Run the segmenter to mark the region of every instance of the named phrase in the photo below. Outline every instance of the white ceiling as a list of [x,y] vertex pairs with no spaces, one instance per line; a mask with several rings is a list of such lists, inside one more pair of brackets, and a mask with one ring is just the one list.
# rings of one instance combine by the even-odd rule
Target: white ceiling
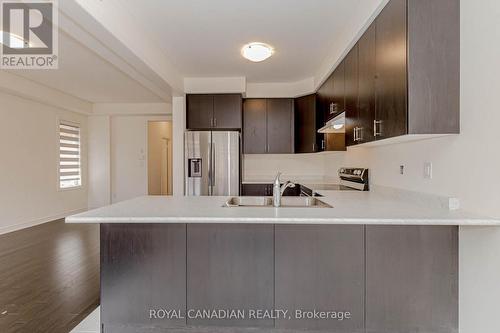
[[[362,8],[375,8],[382,0],[255,0],[251,1],[229,0],[140,0],[122,0],[120,2],[150,36],[155,40],[172,63],[184,77],[212,77],[245,76],[249,82],[290,82],[312,77],[328,56],[337,41],[351,21]],[[265,42],[275,47],[276,52],[274,56],[262,63],[252,63],[240,57],[240,48],[245,44],[252,41]]]
[[11,73],[16,74],[87,101],[94,103],[147,103],[162,102],[161,98],[156,95],[122,72],[105,60],[61,31],[59,31],[59,69],[55,70],[12,70]]

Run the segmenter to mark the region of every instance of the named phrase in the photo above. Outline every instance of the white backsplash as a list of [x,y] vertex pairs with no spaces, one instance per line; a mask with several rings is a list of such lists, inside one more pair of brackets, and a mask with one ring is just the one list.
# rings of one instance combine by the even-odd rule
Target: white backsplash
[[243,181],[272,181],[277,172],[281,172],[283,179],[312,183],[334,183],[338,182],[337,170],[341,167],[345,152],[324,152],[326,153],[306,154],[252,154],[243,156]]

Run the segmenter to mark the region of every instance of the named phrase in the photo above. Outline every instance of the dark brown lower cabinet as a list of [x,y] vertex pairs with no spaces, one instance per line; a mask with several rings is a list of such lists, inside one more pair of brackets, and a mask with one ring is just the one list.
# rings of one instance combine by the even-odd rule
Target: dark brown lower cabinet
[[[274,225],[216,224],[189,224],[187,242],[188,253],[187,260],[187,303],[188,309],[232,309],[248,311],[254,309],[273,309],[274,305]],[[222,320],[210,319],[188,319],[188,325],[192,326],[249,327],[273,327],[275,322],[271,319],[226,319]]]
[[[249,184],[242,184],[242,196],[273,196],[273,184],[259,184],[251,183]],[[282,195],[285,196],[300,196],[301,190],[298,184],[294,188],[290,187],[286,188]]]
[[161,309],[180,309],[184,311],[186,304],[186,224],[101,224],[101,322],[105,328],[104,333],[133,333],[142,331],[147,327],[151,328],[151,332],[160,332],[159,328],[183,327],[186,323],[185,319],[150,319],[150,310]]
[[[101,224],[101,311],[102,333],[169,332],[223,333],[314,332],[345,333],[399,333],[403,332],[458,333],[458,228],[453,226],[278,225],[268,224],[105,224]],[[244,310],[247,314],[246,318],[229,319],[189,318],[186,311],[193,310]],[[274,310],[288,310],[289,318],[248,318],[249,310]],[[343,320],[333,319],[307,318],[314,310],[339,313],[345,316]],[[177,311],[183,318],[151,316],[151,310]],[[307,316],[298,319],[296,310]]]
[[451,226],[366,226],[366,333],[390,333],[413,332],[454,333],[458,331],[458,228]]
[[[364,226],[360,225],[347,226],[343,225],[316,225],[312,226],[294,225],[275,225],[275,263],[276,267],[275,304],[276,309],[285,309],[290,311],[293,319],[284,319],[276,320],[276,328],[285,329],[316,330],[328,332],[351,333],[364,332]],[[342,320],[332,319],[297,319],[294,314],[295,310],[320,311],[336,311],[347,312],[351,313],[351,318]]]
[[250,184],[242,184],[242,196],[272,196],[273,188],[272,184],[260,184],[252,183]]

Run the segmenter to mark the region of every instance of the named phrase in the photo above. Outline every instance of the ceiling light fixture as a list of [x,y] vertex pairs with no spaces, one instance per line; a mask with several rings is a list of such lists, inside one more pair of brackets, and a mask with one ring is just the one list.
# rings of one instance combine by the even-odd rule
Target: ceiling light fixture
[[272,56],[275,50],[269,45],[264,43],[258,42],[253,42],[244,46],[241,50],[242,56],[247,59],[253,62],[260,62],[265,60]]

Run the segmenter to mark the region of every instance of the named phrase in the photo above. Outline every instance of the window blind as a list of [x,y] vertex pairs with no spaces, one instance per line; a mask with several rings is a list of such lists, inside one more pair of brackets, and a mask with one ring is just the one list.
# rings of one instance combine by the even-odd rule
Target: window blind
[[80,128],[78,125],[60,122],[59,127],[59,186],[61,189],[81,186],[81,143]]

